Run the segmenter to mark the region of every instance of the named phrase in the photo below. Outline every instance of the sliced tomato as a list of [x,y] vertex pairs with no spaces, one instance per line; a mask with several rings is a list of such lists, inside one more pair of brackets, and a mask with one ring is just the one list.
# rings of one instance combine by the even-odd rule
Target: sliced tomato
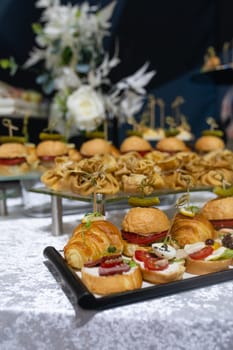
[[50,162],[55,160],[56,156],[40,156],[42,157],[38,157],[43,161],[46,162]]
[[163,241],[164,238],[166,237],[167,231],[162,232],[158,233],[152,233],[146,236],[142,236],[142,235],[136,233],[128,232],[122,230],[122,237],[130,243],[146,245],[154,242]]
[[150,257],[144,263],[145,268],[150,270],[154,270],[158,271],[163,270],[167,268],[169,264],[167,259],[162,259]]
[[143,157],[148,153],[151,151],[149,150],[145,150],[147,151],[136,151]]
[[211,222],[213,225],[215,229],[219,229],[228,227],[229,228],[233,228],[233,218],[231,219],[215,220],[211,220]]
[[136,259],[142,262],[145,262],[148,258],[155,257],[155,255],[154,254],[144,250],[136,250],[134,254]]
[[18,157],[16,158],[0,158],[0,164],[5,165],[18,165],[24,162],[25,162],[25,158],[23,157]]
[[200,260],[204,259],[211,254],[212,254],[213,250],[214,250],[212,246],[209,245],[196,252],[189,255],[190,258],[196,260]]

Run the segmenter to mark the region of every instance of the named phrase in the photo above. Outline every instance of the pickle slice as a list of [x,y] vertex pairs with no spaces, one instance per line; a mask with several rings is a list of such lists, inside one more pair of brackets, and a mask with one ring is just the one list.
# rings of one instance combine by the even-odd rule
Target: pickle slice
[[86,132],[85,135],[86,137],[91,139],[96,138],[104,138],[105,136],[104,132],[102,131],[95,131],[91,132]]
[[65,139],[64,135],[62,135],[58,133],[49,133],[41,132],[39,135],[39,137],[41,141],[50,140],[54,140],[65,141]]
[[175,128],[173,128],[165,130],[165,136],[167,137],[171,136],[175,136],[179,134],[179,130]]
[[27,140],[26,141],[26,137],[22,136],[9,136],[5,135],[7,136],[0,136],[0,143],[20,143],[24,144]]
[[212,136],[221,137],[219,138],[223,137],[224,134],[222,130],[204,130],[202,133],[203,136]]
[[157,205],[161,202],[160,201],[158,197],[140,197],[132,196],[128,198],[128,203],[130,206],[139,207],[150,207],[156,205]]
[[137,130],[128,130],[127,132],[127,136],[137,136],[142,137],[143,133]]
[[213,188],[213,194],[214,192],[217,196],[222,197],[226,197],[233,196],[233,186],[227,187],[229,188],[224,188],[220,186],[217,186]]

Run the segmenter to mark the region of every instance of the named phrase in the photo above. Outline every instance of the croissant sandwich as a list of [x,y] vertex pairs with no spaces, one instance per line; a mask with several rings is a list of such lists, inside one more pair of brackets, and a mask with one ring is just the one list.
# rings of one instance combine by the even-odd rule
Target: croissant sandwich
[[186,216],[181,213],[177,213],[175,217],[171,226],[170,233],[172,239],[176,241],[180,248],[184,247],[187,244],[191,244],[197,242],[203,242],[209,239],[213,239],[215,236],[215,231],[213,226],[210,222],[204,215],[200,213],[196,213],[193,217]]
[[68,264],[72,267],[76,269],[81,269],[85,263],[90,263],[108,254],[115,253],[122,253],[123,249],[123,241],[120,232],[116,226],[109,221],[105,220],[104,217],[97,213],[93,213],[85,216],[80,224],[75,228],[72,236],[64,248],[64,252],[65,258]]

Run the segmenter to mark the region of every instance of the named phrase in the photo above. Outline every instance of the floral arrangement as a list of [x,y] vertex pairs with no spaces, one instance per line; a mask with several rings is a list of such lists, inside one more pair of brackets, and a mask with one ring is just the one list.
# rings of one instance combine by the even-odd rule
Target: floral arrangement
[[69,137],[81,131],[91,131],[96,129],[109,118],[117,117],[120,122],[127,121],[142,108],[146,94],[145,87],[154,75],[154,71],[147,72],[149,65],[148,61],[132,75],[121,80],[115,84],[112,84],[109,77],[110,73],[120,62],[117,47],[112,58],[104,49],[103,40],[109,33],[111,26],[110,21],[116,4],[116,0],[103,8],[92,6],[86,1],[79,5],[61,5],[60,0],[38,0],[35,5],[43,10],[39,23],[33,23],[36,45],[32,50],[23,68],[28,69],[33,66],[42,64],[43,70],[37,77],[37,83],[41,85],[45,93],[52,96],[50,123]]

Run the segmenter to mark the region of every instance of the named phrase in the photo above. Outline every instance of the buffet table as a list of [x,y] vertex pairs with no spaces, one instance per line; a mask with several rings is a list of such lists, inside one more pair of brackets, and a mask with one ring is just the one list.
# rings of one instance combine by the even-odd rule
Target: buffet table
[[[0,308],[0,350],[53,349],[59,350],[88,349],[115,350],[126,349],[152,349],[169,350],[180,349],[184,350],[209,349],[232,349],[233,339],[233,305],[232,301],[233,289],[232,281],[181,293],[97,312],[73,308],[72,295],[65,294],[47,267],[43,253],[44,247],[53,246],[58,250],[62,250],[70,234],[81,218],[76,215],[67,215],[63,217],[64,234],[60,236],[51,236],[51,217],[30,217],[26,216],[20,203],[17,212],[10,211],[8,216],[0,218],[0,243],[1,247],[0,262],[1,277],[0,282],[1,297]],[[113,211],[107,213],[107,217],[119,220],[118,214]]]

